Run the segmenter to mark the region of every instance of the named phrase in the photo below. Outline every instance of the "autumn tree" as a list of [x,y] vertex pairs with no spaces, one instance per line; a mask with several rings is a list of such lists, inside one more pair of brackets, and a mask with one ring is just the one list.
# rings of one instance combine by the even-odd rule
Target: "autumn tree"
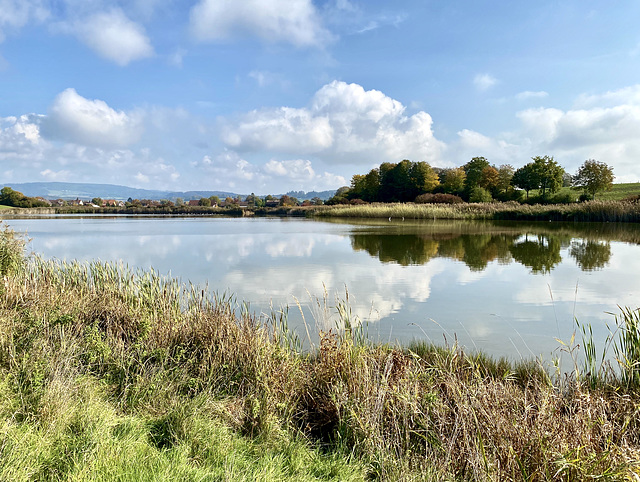
[[614,178],[613,169],[604,162],[599,162],[590,158],[584,162],[577,172],[573,179],[574,187],[581,188],[594,199],[596,195],[599,191],[611,190]]
[[443,169],[440,173],[439,178],[442,191],[449,194],[461,194],[464,189],[466,176],[465,171],[461,168],[452,168],[450,169]]

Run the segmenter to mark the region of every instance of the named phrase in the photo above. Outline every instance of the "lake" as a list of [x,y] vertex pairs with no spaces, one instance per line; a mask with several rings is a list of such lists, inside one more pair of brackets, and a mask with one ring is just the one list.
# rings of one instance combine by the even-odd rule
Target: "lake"
[[574,318],[592,325],[595,337],[602,344],[619,306],[639,307],[640,295],[640,229],[637,225],[415,221],[325,221],[285,218],[157,217],[145,216],[91,216],[80,215],[5,219],[12,228],[29,233],[29,250],[51,259],[121,261],[133,267],[147,268],[224,293],[232,293],[258,314],[289,307],[289,326],[305,339],[317,340],[317,328],[327,330],[339,323],[336,306],[347,301],[353,316],[362,321],[370,337],[378,341],[404,343],[418,338],[441,344],[457,342],[470,349],[513,358],[542,356],[548,360],[560,347],[559,339],[568,343],[575,328]]

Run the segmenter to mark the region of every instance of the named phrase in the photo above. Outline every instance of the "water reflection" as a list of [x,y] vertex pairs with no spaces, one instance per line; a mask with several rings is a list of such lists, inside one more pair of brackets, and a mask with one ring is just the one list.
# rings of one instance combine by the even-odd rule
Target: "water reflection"
[[356,232],[350,235],[352,248],[357,251],[363,251],[385,263],[396,263],[403,266],[422,265],[437,257],[443,257],[462,262],[472,271],[484,271],[491,262],[506,265],[514,261],[528,267],[533,274],[548,274],[563,261],[562,251],[569,247],[568,254],[574,259],[578,267],[585,272],[604,268],[609,263],[611,256],[610,241],[578,238],[589,234],[589,229],[561,231],[517,231],[513,233],[433,233],[399,234],[377,233],[376,231]]
[[[606,336],[606,324],[618,305],[636,307],[640,294],[640,226],[603,224],[586,225],[545,223],[405,222],[339,220],[322,222],[298,219],[124,218],[74,218],[66,219],[34,219],[10,220],[10,225],[34,238],[30,248],[48,258],[119,261],[136,267],[149,268],[200,284],[208,283],[210,290],[233,293],[258,313],[288,305],[290,327],[306,334],[302,316],[313,328],[318,305],[312,298],[328,292],[329,308],[348,291],[352,312],[369,325],[369,333],[389,341],[428,337],[441,343],[443,333],[469,347],[477,347],[494,354],[511,356],[548,354],[559,346],[555,338],[568,341],[575,327],[574,319],[593,324],[596,336]],[[322,329],[336,328],[336,320],[326,318]]]

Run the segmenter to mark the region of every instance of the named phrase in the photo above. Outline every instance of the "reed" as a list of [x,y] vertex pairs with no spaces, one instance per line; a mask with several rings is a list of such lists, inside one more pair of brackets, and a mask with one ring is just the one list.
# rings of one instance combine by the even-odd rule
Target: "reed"
[[640,203],[628,201],[597,201],[580,203],[549,205],[528,205],[515,202],[475,203],[467,203],[450,205],[428,204],[377,204],[327,207],[308,211],[312,215],[323,217],[370,218],[413,219],[492,220],[547,221],[598,222],[640,222]]
[[346,329],[323,332],[318,348],[302,352],[298,337],[287,329],[285,310],[258,319],[231,296],[213,294],[201,287],[180,284],[155,272],[134,270],[122,265],[66,263],[24,257],[22,243],[9,243],[11,255],[22,257],[22,268],[6,272],[0,307],[0,479],[5,480],[281,480],[505,480],[573,480],[595,478],[622,480],[639,476],[640,445],[637,312],[623,312],[624,330],[615,347],[625,369],[592,385],[577,376],[567,379],[538,360],[516,363],[467,352],[457,346],[432,346],[417,342],[405,347],[369,343],[350,313],[348,297],[331,308]]

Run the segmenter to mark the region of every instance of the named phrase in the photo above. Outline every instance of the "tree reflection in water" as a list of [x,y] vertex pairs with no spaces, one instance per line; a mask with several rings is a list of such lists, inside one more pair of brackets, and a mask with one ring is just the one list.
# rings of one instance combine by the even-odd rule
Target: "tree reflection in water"
[[496,261],[501,264],[508,264],[515,261],[531,269],[534,274],[545,274],[551,272],[562,260],[562,248],[569,248],[569,255],[575,258],[577,264],[584,272],[603,268],[609,261],[612,253],[609,241],[577,239],[571,234],[550,232],[542,233],[492,233],[466,234],[454,233],[384,234],[373,232],[351,233],[351,243],[354,250],[363,250],[386,263],[394,262],[404,266],[425,264],[434,257],[445,257],[465,263],[471,271],[482,271],[492,262]]
[[581,240],[577,241],[572,241],[569,253],[576,261],[577,265],[584,271],[592,271],[604,268],[609,263],[611,255],[611,250],[610,243],[606,241]]

